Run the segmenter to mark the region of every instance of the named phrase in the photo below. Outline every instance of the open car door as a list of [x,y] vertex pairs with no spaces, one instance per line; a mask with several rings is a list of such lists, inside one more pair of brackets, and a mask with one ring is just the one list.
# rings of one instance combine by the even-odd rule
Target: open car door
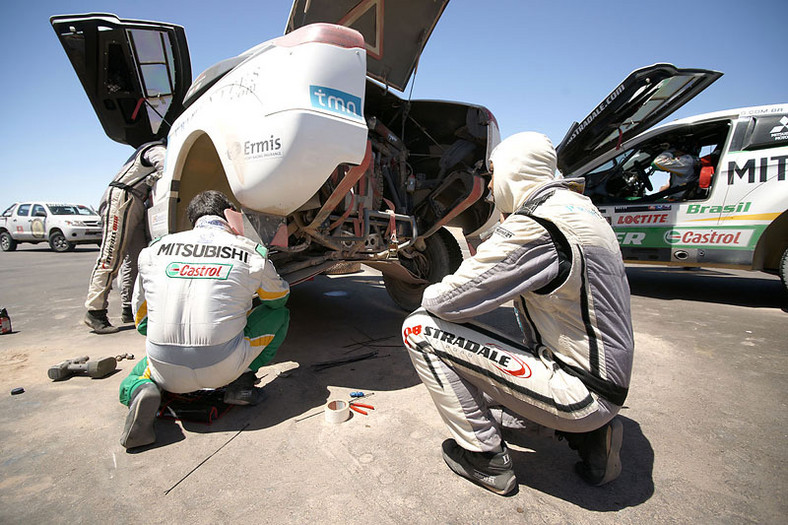
[[443,0],[294,0],[285,32],[288,33],[307,24],[322,22],[337,24],[358,30],[364,37],[367,54],[367,70],[370,77],[398,90],[403,91],[416,67],[420,55],[428,39],[449,1]]
[[166,136],[171,124],[183,110],[183,98],[191,83],[191,66],[184,28],[176,25],[144,21],[122,20],[111,14],[87,14],[83,15],[60,15],[51,17],[50,21],[107,135],[115,141],[135,147]]
[[557,148],[559,170],[566,176],[571,176],[580,167],[619,146],[624,142],[655,125],[689,101],[721,76],[721,72],[699,69],[679,69],[670,64],[656,64],[633,72],[617,87],[587,116],[579,123],[575,122]]

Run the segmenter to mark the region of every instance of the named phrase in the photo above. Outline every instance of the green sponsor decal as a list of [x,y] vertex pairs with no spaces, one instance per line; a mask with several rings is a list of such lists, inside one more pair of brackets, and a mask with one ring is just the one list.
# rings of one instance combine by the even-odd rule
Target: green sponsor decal
[[763,232],[767,226],[738,226],[734,227],[676,227],[632,228],[614,228],[618,242],[623,247],[646,248],[716,248],[746,250],[752,250]]
[[232,264],[209,263],[199,263],[173,262],[167,266],[165,272],[167,276],[171,278],[194,279],[209,279],[226,280],[233,266]]

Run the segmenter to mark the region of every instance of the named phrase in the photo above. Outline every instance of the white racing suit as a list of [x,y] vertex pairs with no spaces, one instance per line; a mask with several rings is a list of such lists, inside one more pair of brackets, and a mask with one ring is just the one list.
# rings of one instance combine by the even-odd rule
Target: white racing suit
[[[161,388],[173,393],[184,393],[206,388],[220,388],[235,380],[255,362],[253,370],[269,361],[286,334],[290,316],[285,305],[289,294],[289,284],[280,277],[267,257],[266,249],[247,238],[234,234],[224,219],[216,216],[204,216],[198,219],[194,229],[165,236],[155,241],[141,252],[138,263],[139,272],[134,291],[133,310],[138,331],[147,335],[146,347],[148,367],[138,379],[149,378]],[[252,309],[253,295],[258,296],[263,304]],[[131,385],[127,393],[131,393],[137,385]]]
[[136,277],[136,259],[140,251],[145,245],[145,203],[149,193],[148,177],[157,173],[161,173],[164,168],[165,148],[160,142],[151,142],[143,145],[130,157],[112,181],[103,195],[99,210],[104,224],[101,248],[91,275],[85,306],[88,310],[106,310],[112,282],[118,273],[125,256],[128,255],[128,274],[125,270],[121,292],[123,306],[129,306],[131,301],[131,288]]
[[[547,138],[538,134],[522,134],[524,143],[515,151],[494,151],[495,200],[501,212],[512,213],[458,270],[425,290],[421,307],[407,318],[403,326],[404,341],[416,369],[456,442],[467,450],[481,452],[498,450],[501,440],[500,427],[489,408],[499,407],[546,428],[568,432],[587,432],[599,428],[615,416],[627,395],[632,365],[633,345],[628,284],[615,234],[588,198],[574,192],[579,180],[553,180],[555,153]],[[512,300],[523,337],[522,343],[470,321],[475,317],[495,309]],[[529,148],[538,154],[522,154]]]

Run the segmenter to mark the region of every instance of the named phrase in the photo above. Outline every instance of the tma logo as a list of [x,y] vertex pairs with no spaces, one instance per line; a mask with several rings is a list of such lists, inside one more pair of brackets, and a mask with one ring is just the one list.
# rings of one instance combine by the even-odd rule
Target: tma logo
[[353,118],[362,119],[362,107],[361,98],[345,92],[321,86],[310,85],[310,95],[312,107],[315,108],[328,111]]

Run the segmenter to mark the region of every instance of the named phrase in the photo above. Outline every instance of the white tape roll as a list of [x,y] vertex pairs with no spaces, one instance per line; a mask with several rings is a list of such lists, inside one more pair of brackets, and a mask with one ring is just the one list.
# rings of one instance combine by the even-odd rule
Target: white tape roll
[[325,418],[327,422],[334,424],[345,422],[349,417],[349,403],[342,400],[329,400],[326,405],[325,410]]

